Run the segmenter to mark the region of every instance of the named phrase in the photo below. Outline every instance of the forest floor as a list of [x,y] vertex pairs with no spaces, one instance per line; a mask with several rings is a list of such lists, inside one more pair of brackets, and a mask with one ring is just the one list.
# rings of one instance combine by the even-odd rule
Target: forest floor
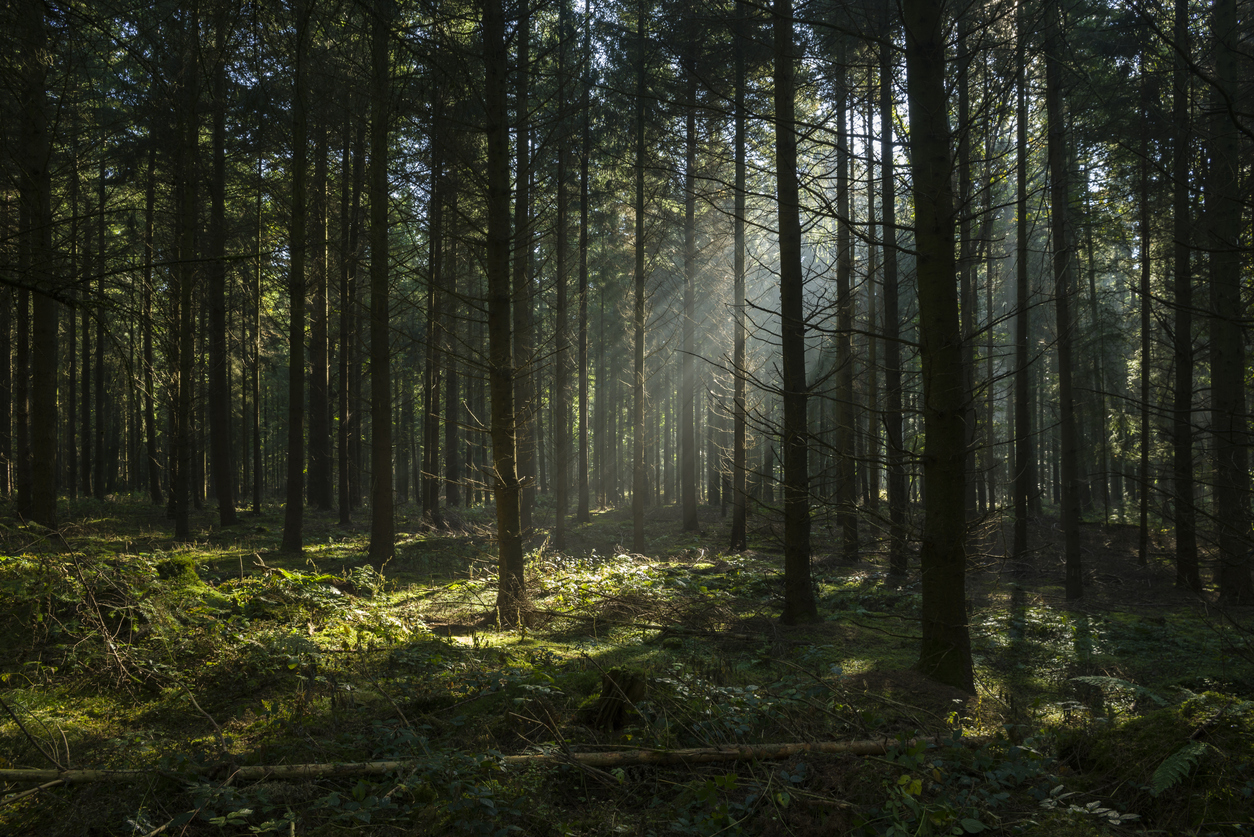
[[[917,651],[920,598],[917,565],[905,579],[891,579],[874,532],[856,564],[830,553],[839,537],[816,517],[814,571],[822,622],[797,628],[778,624],[782,585],[778,530],[764,514],[751,518],[751,551],[727,555],[729,518],[703,507],[700,533],[682,533],[677,507],[650,509],[645,554],[632,554],[630,512],[602,509],[586,524],[570,526],[566,550],[534,542],[527,563],[532,608],[523,628],[504,629],[496,611],[491,515],[481,509],[451,514],[435,529],[409,506],[399,509],[397,557],[379,569],[365,562],[366,520],[341,528],[333,516],[306,512],[304,555],[281,554],[279,507],[222,530],[210,510],[196,513],[195,543],[174,545],[164,513],[134,498],[65,501],[59,534],[0,517],[0,834],[65,835],[466,835],[1206,834],[1254,834],[1254,611],[1226,609],[1175,588],[1168,532],[1155,532],[1149,566],[1137,566],[1135,526],[1084,525],[1085,598],[1064,601],[1060,532],[1048,517],[1036,523],[1032,566],[1013,572],[1003,559],[1006,532],[989,527],[967,576],[978,694],[973,698],[911,672]],[[878,753],[822,753],[773,745],[850,741],[878,742]],[[726,758],[733,748],[772,744],[770,758]],[[122,772],[20,774],[25,769]],[[271,765],[330,765],[275,771]],[[700,760],[691,748],[719,748]]]

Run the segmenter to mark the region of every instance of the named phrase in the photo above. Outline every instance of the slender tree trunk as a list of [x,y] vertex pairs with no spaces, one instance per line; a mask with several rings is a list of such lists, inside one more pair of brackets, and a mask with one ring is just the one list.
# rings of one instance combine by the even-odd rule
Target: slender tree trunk
[[513,270],[513,385],[515,389],[515,434],[517,475],[521,483],[520,508],[522,532],[524,539],[532,534],[537,476],[536,422],[538,418],[535,377],[534,320],[532,309],[532,228],[530,182],[533,173],[530,155],[531,131],[528,113],[529,87],[530,0],[522,0],[519,6],[520,17],[516,31],[518,64],[516,72],[517,168],[516,174],[514,263]]
[[[193,443],[192,424],[193,347],[193,292],[196,282],[196,164],[199,128],[197,119],[198,83],[194,50],[194,38],[198,25],[193,11],[186,13],[182,32],[183,76],[179,79],[181,102],[176,118],[178,150],[178,163],[175,177],[178,197],[177,217],[179,245],[178,287],[176,355],[177,371],[173,427],[174,433],[173,480],[171,491],[174,515],[175,541],[191,540],[190,511]],[[97,459],[104,454],[97,443]]]
[[1173,37],[1176,51],[1173,72],[1173,117],[1174,131],[1172,169],[1173,195],[1173,222],[1174,350],[1175,382],[1172,411],[1173,421],[1173,477],[1176,548],[1176,586],[1198,592],[1202,589],[1198,560],[1194,482],[1192,413],[1193,409],[1193,282],[1190,250],[1192,230],[1189,193],[1192,156],[1190,95],[1192,79],[1189,67],[1189,3],[1185,0],[1175,0]]
[[889,516],[889,571],[896,577],[904,576],[907,570],[906,531],[907,490],[903,433],[903,400],[898,277],[895,170],[893,133],[892,62],[892,41],[887,37],[880,47],[880,101],[883,239],[885,410],[883,421],[887,451],[887,497]]
[[[328,132],[323,108],[319,108],[314,121],[314,146],[313,187],[309,205],[313,215],[309,265],[310,271],[311,309],[309,318],[310,334],[310,354],[308,430],[308,502],[320,511],[331,511],[334,501],[332,464],[328,279]],[[315,94],[314,101],[320,101],[322,96]]]
[[[1150,396],[1152,383],[1151,352],[1151,301],[1150,293],[1152,236],[1150,228],[1149,181],[1150,162],[1147,131],[1141,133],[1139,187],[1140,212],[1139,229],[1141,257],[1139,286],[1140,340],[1140,407],[1138,493],[1139,517],[1138,562],[1142,567],[1148,565],[1149,540],[1149,525],[1151,418]],[[1141,116],[1144,121],[1149,119],[1153,92],[1147,77],[1144,52],[1140,58],[1141,84]]]
[[922,635],[918,669],[927,676],[970,693],[975,692],[965,599],[965,480],[964,421],[967,411],[961,354],[962,345],[954,253],[954,216],[945,63],[945,40],[942,0],[904,0],[911,165],[914,196],[925,440],[923,462],[925,517],[920,557],[922,576]]
[[[359,486],[355,449],[360,410],[358,395],[360,384],[359,366],[356,362],[358,341],[357,292],[357,272],[359,263],[360,207],[364,181],[364,125],[359,123],[352,142],[351,193],[342,222],[343,259],[341,268],[339,336],[340,352],[340,422],[338,443],[339,465],[339,520],[342,525],[350,525],[352,510],[357,501]],[[343,176],[348,177],[349,129],[346,125]]]
[[696,217],[696,68],[692,66],[696,59],[696,44],[690,41],[688,48],[685,88],[686,103],[685,126],[685,175],[684,268],[680,403],[680,427],[682,522],[683,531],[690,532],[699,530],[696,482],[696,455],[694,401],[695,395],[694,363],[695,343]]
[[1236,0],[1217,0],[1212,6],[1212,36],[1215,42],[1216,101],[1212,113],[1210,186],[1207,197],[1210,243],[1212,424],[1214,431],[1215,510],[1218,532],[1218,584],[1223,602],[1244,606],[1254,602],[1254,584],[1251,579],[1249,526],[1248,413],[1245,388],[1244,309],[1242,302],[1242,231],[1241,152],[1236,113],[1231,109],[1242,79],[1236,62],[1243,53]]
[[394,532],[392,446],[392,394],[389,322],[388,157],[390,66],[390,22],[394,7],[388,0],[377,0],[374,10],[371,42],[369,191],[370,197],[370,352],[371,402],[371,530],[368,557],[378,567],[395,555]]
[[522,609],[526,603],[523,546],[520,512],[520,489],[516,468],[514,384],[514,360],[511,356],[509,177],[509,129],[506,104],[507,95],[508,57],[502,0],[483,0],[488,199],[487,251],[489,370],[494,491],[497,512],[499,579],[496,607],[500,620],[508,625],[522,620]]
[[734,153],[735,157],[733,269],[734,294],[733,311],[734,321],[733,368],[734,382],[733,405],[733,460],[734,502],[730,549],[737,552],[747,550],[747,445],[746,384],[745,269],[746,154],[745,109],[746,67],[744,44],[746,8],[744,0],[737,0],[737,14],[734,47],[735,77]]
[[801,236],[794,95],[793,18],[792,0],[774,0],[772,8],[773,35],[774,115],[780,267],[781,354],[783,399],[784,493],[784,605],[781,620],[788,625],[815,621],[819,618],[811,580],[807,397],[808,393],[805,364],[804,277],[802,269]]
[[[446,371],[444,396],[445,503],[450,507],[462,506],[461,489],[461,458],[458,454],[459,448],[459,422],[457,418],[460,378],[457,365],[458,341],[458,320],[452,316],[445,316],[442,328],[442,347]],[[447,239],[446,247],[449,252],[443,262],[442,292],[446,300],[444,310],[449,312],[458,296],[458,284],[457,235],[443,232]],[[446,216],[441,209],[441,216],[452,220],[441,224],[447,229],[457,218],[457,195],[454,187],[451,197],[451,210]]]
[[284,525],[281,548],[286,552],[300,553],[303,548],[304,476],[305,470],[305,362],[306,268],[308,251],[307,220],[307,107],[306,55],[309,21],[314,0],[302,0],[297,8],[295,74],[292,107],[292,127],[291,198],[289,238],[290,256],[289,292],[287,457]]
[[[98,311],[95,320],[96,331],[95,346],[95,398],[96,406],[94,427],[96,455],[93,472],[93,491],[95,499],[104,500],[107,493],[107,473],[109,463],[105,448],[106,422],[108,417],[105,357],[105,323],[103,311]],[[97,296],[102,302],[106,299],[105,278],[107,271],[106,261],[105,218],[107,213],[104,162],[102,158],[97,181],[98,194],[97,231]],[[32,424],[32,437],[36,431]]]
[[858,559],[859,538],[857,513],[855,393],[854,389],[853,324],[854,303],[852,291],[853,250],[851,228],[851,202],[849,192],[851,159],[848,124],[850,117],[846,40],[842,37],[839,49],[836,84],[837,106],[837,148],[836,159],[838,228],[837,233],[837,317],[836,362],[837,370],[836,421],[837,425],[836,466],[837,521],[841,534],[841,555],[845,562],[852,563]]
[[1014,460],[1013,493],[1014,514],[1013,561],[1018,569],[1026,568],[1029,546],[1028,527],[1031,498],[1036,489],[1035,453],[1031,419],[1030,298],[1028,266],[1027,175],[1028,146],[1027,53],[1026,49],[1027,29],[1026,14],[1021,4],[1017,9],[1017,78],[1016,247],[1015,383],[1014,414]]
[[554,452],[553,478],[555,507],[554,546],[558,549],[566,549],[566,519],[569,502],[570,417],[569,388],[570,345],[568,299],[569,204],[570,200],[568,180],[569,160],[567,89],[569,25],[568,0],[559,0],[558,63],[557,191],[555,255],[555,332],[556,354],[552,395]]
[[47,33],[43,3],[29,1],[23,4],[20,25],[23,31],[20,58],[23,72],[21,100],[21,147],[24,160],[19,182],[19,194],[26,223],[20,231],[25,284],[34,289],[30,352],[30,403],[29,414],[30,464],[29,501],[22,503],[30,520],[51,528],[57,527],[56,480],[57,440],[57,337],[59,304],[53,296],[55,278],[53,260],[50,159],[51,149],[47,109],[47,63],[45,56]]
[[1048,0],[1045,10],[1046,45],[1045,49],[1049,163],[1057,344],[1057,370],[1059,385],[1059,454],[1062,524],[1064,539],[1065,571],[1065,594],[1068,601],[1078,600],[1084,594],[1080,547],[1080,488],[1076,410],[1073,383],[1073,325],[1071,309],[1073,252],[1069,213],[1069,179],[1061,56],[1063,47],[1060,35],[1061,13],[1057,0]]
[[634,360],[633,371],[633,422],[634,426],[632,511],[633,523],[633,550],[639,554],[645,550],[644,525],[644,511],[646,499],[645,416],[645,249],[644,196],[646,63],[646,0],[639,0],[638,6],[637,27],[635,143],[635,255],[633,313],[632,319]]
[[977,417],[975,406],[975,301],[974,278],[976,253],[972,235],[972,209],[971,136],[976,128],[971,122],[969,67],[972,60],[968,45],[968,22],[966,14],[961,14],[957,22],[958,36],[957,56],[958,132],[958,184],[959,246],[958,268],[960,291],[960,321],[963,340],[962,363],[969,411],[965,421],[966,469],[967,473],[965,502],[968,519],[974,520],[977,513],[977,482],[975,478]]
[[579,378],[579,458],[577,523],[590,523],[588,398],[589,394],[588,335],[588,303],[589,281],[588,263],[589,225],[589,160],[591,148],[590,113],[590,80],[592,11],[590,3],[585,6],[581,114],[582,119],[580,165],[579,299],[578,352]]
[[231,526],[237,522],[234,491],[235,475],[230,438],[231,396],[226,320],[226,223],[225,202],[226,180],[225,128],[227,9],[226,4],[219,4],[214,15],[215,44],[214,55],[212,134],[213,175],[210,181],[211,203],[210,226],[210,261],[208,266],[209,348],[209,423],[213,478],[218,502],[220,526]]
[[163,502],[160,477],[161,468],[158,453],[155,407],[152,297],[155,251],[154,242],[155,222],[156,146],[155,141],[149,149],[145,188],[144,255],[142,299],[142,313],[143,405],[144,435],[147,464],[146,470],[149,495],[153,504],[159,507]]

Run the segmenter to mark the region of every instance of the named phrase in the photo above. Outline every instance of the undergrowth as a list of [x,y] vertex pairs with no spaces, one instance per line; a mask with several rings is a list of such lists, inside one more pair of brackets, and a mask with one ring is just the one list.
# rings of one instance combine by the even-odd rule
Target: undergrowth
[[[102,506],[58,537],[17,526],[0,531],[0,630],[9,639],[0,650],[0,768],[106,768],[144,771],[124,782],[4,786],[0,832],[43,835],[270,834],[663,835],[948,834],[1249,833],[1254,781],[1254,706],[1247,632],[1183,606],[1140,617],[1129,610],[1068,610],[986,573],[971,623],[981,695],[971,699],[910,674],[921,604],[917,577],[889,578],[879,565],[815,561],[823,623],[799,629],[778,625],[781,583],[777,559],[766,550],[726,556],[713,546],[719,535],[683,535],[664,517],[652,523],[650,556],[621,551],[622,520],[609,512],[572,531],[573,549],[559,553],[538,542],[527,559],[531,606],[526,625],[506,630],[495,612],[492,545],[475,513],[462,514],[451,532],[408,520],[395,561],[378,568],[364,561],[364,533],[314,517],[302,557],[277,552],[277,517],[262,516],[236,531],[205,528],[195,545],[171,545],[141,508],[122,503],[105,519]],[[795,754],[781,760],[659,766],[628,761],[602,768],[505,757],[541,753],[647,751],[852,739],[886,741],[884,753],[870,756]],[[602,689],[617,677],[645,684],[613,724],[597,725]],[[340,765],[314,778],[239,779],[251,765]],[[353,766],[387,763],[365,774]]]

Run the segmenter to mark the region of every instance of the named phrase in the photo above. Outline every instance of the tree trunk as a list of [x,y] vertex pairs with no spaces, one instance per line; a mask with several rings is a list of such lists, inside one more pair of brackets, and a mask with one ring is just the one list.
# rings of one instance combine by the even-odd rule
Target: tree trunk
[[730,548],[734,552],[747,550],[747,449],[746,382],[745,267],[746,154],[745,115],[746,64],[744,47],[745,0],[737,0],[737,14],[734,44],[735,77],[734,152],[735,157],[733,269],[734,294],[733,309],[734,322],[733,367],[734,382],[733,405],[733,479],[734,501]]
[[207,290],[209,313],[209,423],[213,478],[218,502],[220,526],[230,526],[237,523],[234,492],[235,475],[230,438],[231,396],[226,320],[226,166],[225,147],[227,6],[219,3],[214,15],[215,46],[214,53],[212,149],[213,159],[213,174],[211,181],[210,247]]
[[1218,581],[1221,598],[1226,604],[1247,605],[1254,601],[1249,554],[1249,478],[1247,449],[1249,441],[1245,385],[1244,312],[1241,296],[1242,227],[1241,154],[1237,116],[1231,109],[1241,81],[1237,63],[1241,50],[1236,0],[1216,0],[1212,7],[1212,36],[1215,41],[1216,102],[1212,114],[1210,188],[1207,195],[1207,215],[1209,219],[1212,309],[1211,346],[1212,425],[1214,429],[1215,510],[1218,532]]
[[807,396],[805,357],[804,279],[802,268],[801,237],[794,99],[793,12],[791,0],[774,0],[772,8],[773,38],[774,114],[780,278],[781,354],[783,398],[784,494],[784,604],[781,621],[787,624],[811,623],[819,618],[811,579]]
[[1173,196],[1173,226],[1174,346],[1175,380],[1172,410],[1173,422],[1173,477],[1176,548],[1176,586],[1198,592],[1202,589],[1198,560],[1194,482],[1192,413],[1193,409],[1193,282],[1190,263],[1191,229],[1189,192],[1191,152],[1191,83],[1188,21],[1190,12],[1188,0],[1175,0],[1173,38],[1176,44],[1173,74],[1173,122],[1174,132],[1172,170]]
[[691,66],[695,61],[695,42],[689,41],[685,83],[686,108],[685,119],[685,162],[684,271],[680,401],[680,440],[681,462],[680,473],[683,531],[691,532],[699,530],[696,483],[695,418],[694,411],[695,385],[693,365],[695,349],[696,208],[696,68]]
[[[314,121],[314,162],[313,187],[310,202],[313,218],[310,246],[310,289],[312,293],[310,317],[310,356],[308,422],[308,502],[320,511],[329,511],[333,508],[331,427],[330,368],[327,241],[328,233],[328,134],[324,108],[319,108]],[[315,94],[314,102],[322,101],[322,95]]]
[[392,445],[392,388],[390,362],[389,304],[388,180],[387,175],[389,119],[388,99],[390,86],[390,22],[394,7],[388,0],[377,0],[374,10],[371,41],[369,190],[370,198],[370,293],[371,461],[371,528],[368,558],[377,568],[393,557],[395,552],[394,535]]
[[496,604],[499,620],[508,625],[521,620],[526,598],[519,484],[516,468],[514,381],[514,360],[511,356],[509,173],[509,127],[507,119],[508,49],[501,0],[483,0],[483,14],[488,197],[486,272],[488,285],[488,315],[490,411],[494,490],[498,531],[498,594]]
[[[364,125],[359,124],[352,140],[351,197],[341,202],[343,251],[340,279],[339,343],[340,347],[340,390],[338,444],[339,472],[339,521],[341,525],[350,525],[352,508],[356,505],[359,482],[355,453],[356,429],[359,425],[359,403],[356,397],[360,386],[359,366],[356,362],[358,341],[357,292],[357,274],[359,262],[360,207],[364,181]],[[346,124],[343,176],[349,179],[349,129]]]
[[903,433],[903,411],[898,274],[895,176],[893,130],[892,68],[893,46],[890,38],[885,38],[879,52],[882,189],[881,208],[883,220],[883,250],[885,399],[884,428],[887,451],[887,497],[889,516],[889,571],[894,577],[904,576],[907,570],[906,533],[907,490]]
[[854,407],[857,396],[854,390],[853,324],[854,304],[851,284],[853,265],[851,202],[849,194],[851,155],[849,151],[848,122],[850,118],[846,40],[842,37],[839,49],[836,84],[837,106],[837,144],[836,157],[837,199],[837,325],[836,348],[837,385],[836,400],[836,494],[837,524],[841,534],[841,558],[849,564],[858,559],[859,538],[857,512],[856,458],[856,419]]
[[29,1],[23,5],[21,52],[23,75],[21,130],[23,161],[18,190],[26,223],[20,233],[26,285],[33,289],[30,353],[30,403],[29,414],[30,462],[29,503],[22,503],[30,520],[54,529],[57,525],[56,482],[57,440],[57,339],[59,303],[53,297],[55,277],[52,232],[50,156],[51,150],[47,109],[47,62],[45,58],[47,35],[43,4]]
[[530,0],[522,0],[519,5],[520,18],[516,32],[518,65],[516,75],[517,162],[516,181],[512,317],[513,327],[513,367],[511,379],[515,388],[514,404],[516,408],[514,418],[517,476],[521,483],[520,508],[521,533],[526,539],[532,532],[538,470],[535,426],[538,418],[535,377],[534,322],[532,308],[532,228],[530,182],[533,173],[530,155],[531,131],[529,117],[529,80]]
[[954,216],[945,63],[945,36],[941,0],[904,0],[903,9],[907,39],[906,65],[915,220],[925,440],[923,462],[925,517],[920,557],[922,576],[922,634],[918,670],[941,682],[974,694],[973,671],[965,601],[965,480],[964,421],[967,410],[961,355],[962,346],[954,254]]
[[290,249],[288,359],[288,409],[285,511],[281,549],[286,552],[300,553],[303,548],[303,524],[305,456],[305,368],[306,266],[308,250],[307,223],[307,123],[306,56],[308,27],[314,0],[300,0],[296,14],[295,76],[292,105],[292,152],[291,173],[292,185],[289,238]]
[[1036,489],[1035,453],[1031,417],[1031,360],[1029,355],[1031,322],[1030,313],[1031,306],[1028,267],[1027,170],[1028,153],[1027,60],[1026,48],[1027,30],[1026,13],[1021,4],[1017,9],[1017,38],[1016,235],[1016,284],[1014,406],[1014,463],[1013,486],[1014,524],[1012,559],[1017,570],[1025,568],[1028,560],[1028,521],[1031,498]]
[[569,502],[570,410],[568,386],[570,359],[570,345],[567,283],[569,239],[569,196],[568,179],[569,159],[567,91],[569,23],[568,0],[559,0],[558,53],[558,79],[557,174],[555,258],[555,334],[556,352],[552,395],[554,454],[553,477],[555,506],[554,547],[560,550],[566,549],[566,519]]
[[589,282],[588,259],[589,217],[589,159],[591,147],[590,136],[590,88],[592,8],[590,4],[585,6],[584,29],[582,95],[582,120],[580,169],[579,300],[578,352],[579,374],[579,458],[577,523],[590,523],[588,398],[589,394],[588,338],[588,298]]
[[633,550],[639,554],[645,550],[644,516],[646,485],[645,430],[645,227],[644,219],[645,201],[644,195],[646,76],[646,0],[639,0],[637,26],[635,145],[635,242],[634,289],[632,323],[634,360],[633,369],[633,489],[632,494]]
[[[176,355],[177,372],[173,421],[174,449],[171,493],[176,541],[191,540],[189,503],[191,498],[192,450],[193,322],[193,291],[196,281],[196,164],[199,128],[197,116],[198,84],[194,44],[197,23],[194,11],[186,13],[182,31],[183,75],[179,80],[181,101],[176,117],[178,152],[176,175],[178,206],[177,216],[179,248]],[[97,443],[96,457],[101,457],[103,452]]]
[[1059,385],[1059,449],[1061,516],[1064,539],[1065,571],[1065,594],[1068,601],[1078,600],[1084,594],[1080,547],[1080,488],[1075,400],[1073,385],[1073,326],[1071,310],[1073,250],[1069,222],[1069,178],[1063,91],[1063,71],[1060,58],[1063,47],[1060,35],[1061,13],[1057,0],[1048,0],[1045,10],[1046,45],[1045,49],[1048,144],[1055,308],[1057,339],[1057,370]]

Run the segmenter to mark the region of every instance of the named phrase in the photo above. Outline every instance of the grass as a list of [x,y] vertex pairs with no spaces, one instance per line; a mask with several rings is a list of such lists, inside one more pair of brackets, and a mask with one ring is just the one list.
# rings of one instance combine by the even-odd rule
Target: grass
[[[1043,527],[1034,570],[1010,577],[992,552],[973,562],[969,591],[979,696],[969,699],[912,673],[921,600],[917,576],[891,580],[873,547],[853,566],[816,553],[814,567],[823,622],[798,628],[780,626],[781,565],[769,518],[758,518],[750,552],[725,555],[725,520],[703,508],[702,533],[681,533],[674,508],[650,514],[647,555],[627,552],[631,521],[621,512],[602,510],[587,524],[571,526],[568,550],[535,541],[526,563],[533,609],[525,628],[504,630],[497,615],[491,517],[481,509],[450,515],[451,529],[433,530],[411,508],[400,511],[397,557],[380,569],[365,561],[365,529],[309,512],[303,555],[280,554],[281,514],[276,508],[223,531],[207,511],[197,514],[194,543],[174,545],[160,511],[135,500],[69,502],[62,537],[9,522],[0,532],[0,671],[6,715],[0,719],[0,768],[68,766],[151,770],[145,782],[61,785],[18,797],[28,786],[8,786],[0,832],[38,835],[232,834],[946,834],[1249,833],[1254,774],[1254,678],[1247,613],[1224,614],[1173,591],[1169,567],[1136,568],[1119,527],[1086,527],[1091,567],[1086,600],[1070,608],[1061,600],[1059,559]],[[771,762],[582,770],[572,765],[503,768],[500,756],[546,749],[602,750],[950,735],[957,729],[991,738],[984,747],[894,748],[881,758],[814,756]],[[386,776],[250,783],[232,781],[233,766],[354,762],[396,758],[408,766]],[[648,681],[621,728],[591,727],[607,671]]]

